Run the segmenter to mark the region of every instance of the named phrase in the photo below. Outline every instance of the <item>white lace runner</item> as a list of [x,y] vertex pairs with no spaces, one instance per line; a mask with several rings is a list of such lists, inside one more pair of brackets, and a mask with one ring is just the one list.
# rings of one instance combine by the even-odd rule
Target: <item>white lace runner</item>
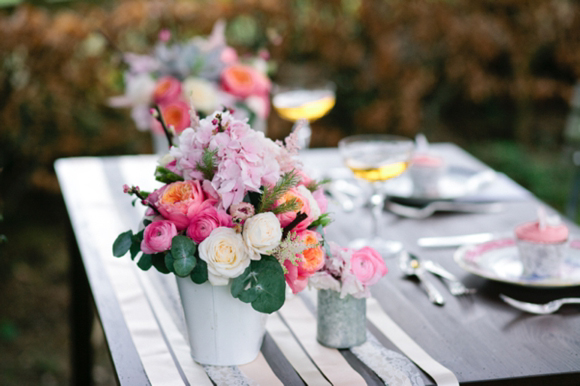
[[384,348],[378,341],[368,330],[367,333],[367,341],[362,345],[351,348],[350,351],[356,355],[358,359],[371,369],[384,381],[385,385],[394,386],[424,386],[424,383],[416,367],[404,356],[394,351]]

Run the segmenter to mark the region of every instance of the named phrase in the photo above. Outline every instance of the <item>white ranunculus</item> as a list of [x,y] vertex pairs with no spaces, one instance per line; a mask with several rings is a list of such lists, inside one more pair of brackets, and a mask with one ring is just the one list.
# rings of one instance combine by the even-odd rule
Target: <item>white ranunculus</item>
[[260,260],[262,254],[267,254],[277,247],[280,244],[282,236],[282,232],[280,223],[277,217],[271,212],[264,212],[256,215],[246,220],[242,232],[244,241],[250,252],[251,259],[256,260]]
[[206,114],[212,113],[218,107],[218,90],[216,84],[201,78],[189,77],[183,83],[183,87],[187,101],[191,100],[196,110]]
[[297,189],[301,195],[302,194],[308,201],[310,208],[310,215],[313,220],[315,220],[319,218],[321,214],[321,211],[317,202],[310,191],[310,190],[303,185],[301,185],[297,187]]
[[247,248],[240,234],[236,233],[235,229],[224,227],[218,227],[213,230],[208,237],[199,244],[199,257],[207,263],[209,281],[213,285],[227,285],[230,278],[234,278],[243,273],[250,263],[250,256]]

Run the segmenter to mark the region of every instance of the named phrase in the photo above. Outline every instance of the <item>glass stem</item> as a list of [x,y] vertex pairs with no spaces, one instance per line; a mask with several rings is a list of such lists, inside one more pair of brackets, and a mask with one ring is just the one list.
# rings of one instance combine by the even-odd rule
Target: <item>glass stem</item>
[[297,121],[293,124],[292,132],[299,128],[300,129],[299,134],[300,143],[301,149],[306,149],[310,147],[310,144],[312,132],[309,121],[305,119],[301,119]]
[[371,234],[373,239],[379,238],[379,231],[380,221],[382,217],[382,213],[384,205],[385,198],[385,194],[381,190],[382,185],[381,182],[375,182],[372,184],[373,190],[370,200],[372,206],[371,209],[373,221],[372,222]]

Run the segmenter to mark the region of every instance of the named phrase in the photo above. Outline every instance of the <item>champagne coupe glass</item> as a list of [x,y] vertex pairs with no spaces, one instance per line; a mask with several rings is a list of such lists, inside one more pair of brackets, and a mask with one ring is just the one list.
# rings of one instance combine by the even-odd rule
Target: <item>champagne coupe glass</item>
[[414,147],[414,140],[396,135],[369,134],[367,135],[357,135],[344,138],[339,143],[338,148],[344,163],[353,172],[355,176],[370,183],[372,187],[372,194],[370,200],[372,207],[372,228],[369,237],[357,239],[351,242],[350,246],[356,249],[369,246],[377,250],[384,258],[393,257],[402,250],[402,243],[383,239],[379,235],[379,228],[386,195],[382,190],[384,182],[400,175],[407,169]]
[[273,91],[272,103],[274,108],[283,119],[294,122],[292,131],[302,124],[299,134],[302,149],[309,147],[312,130],[309,123],[326,115],[333,108],[336,99],[334,83],[327,81],[318,81],[299,84],[301,83],[276,84]]

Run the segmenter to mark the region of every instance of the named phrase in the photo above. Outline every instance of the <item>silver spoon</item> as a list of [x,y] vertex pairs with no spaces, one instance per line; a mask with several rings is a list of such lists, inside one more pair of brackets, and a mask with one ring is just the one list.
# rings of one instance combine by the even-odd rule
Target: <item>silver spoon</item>
[[488,213],[494,213],[502,211],[505,206],[501,203],[475,203],[451,201],[434,201],[422,207],[417,207],[404,205],[391,201],[387,201],[385,204],[386,209],[400,216],[417,219],[423,219],[428,217],[437,211],[471,212]]
[[500,293],[500,298],[505,302],[510,305],[520,310],[536,314],[550,314],[556,312],[562,305],[567,304],[580,304],[580,298],[565,298],[559,299],[543,304],[530,303],[516,300]]
[[444,299],[437,289],[433,285],[433,284],[426,280],[424,275],[425,269],[420,263],[417,257],[405,251],[402,251],[399,258],[399,267],[404,274],[408,276],[414,276],[418,278],[421,285],[427,294],[429,299],[432,303],[440,306],[444,305]]

